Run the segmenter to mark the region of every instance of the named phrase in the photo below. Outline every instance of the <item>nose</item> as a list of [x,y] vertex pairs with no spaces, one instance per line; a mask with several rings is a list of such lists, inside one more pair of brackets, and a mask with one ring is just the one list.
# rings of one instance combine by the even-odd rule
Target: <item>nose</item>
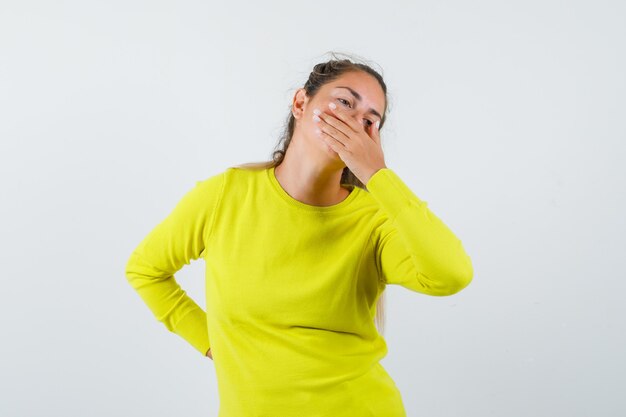
[[358,122],[361,119],[362,115],[355,109],[349,109],[347,110],[350,115],[351,118]]

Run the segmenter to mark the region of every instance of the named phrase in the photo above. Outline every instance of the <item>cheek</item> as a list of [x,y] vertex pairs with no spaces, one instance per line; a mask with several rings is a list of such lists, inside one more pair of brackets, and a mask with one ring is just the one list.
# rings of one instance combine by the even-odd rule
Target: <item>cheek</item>
[[319,128],[320,130],[322,127],[325,123],[321,118],[320,121],[313,120],[313,114],[306,123],[307,123],[307,130],[315,134],[315,130]]
[[313,120],[311,116],[304,115],[299,121],[298,119],[297,123],[301,131],[309,133],[314,133],[318,123]]

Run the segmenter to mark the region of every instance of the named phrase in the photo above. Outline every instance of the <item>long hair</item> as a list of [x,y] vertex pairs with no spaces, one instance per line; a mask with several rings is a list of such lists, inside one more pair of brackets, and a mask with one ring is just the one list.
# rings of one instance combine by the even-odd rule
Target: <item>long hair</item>
[[[333,59],[315,65],[303,87],[308,97],[313,98],[321,87],[348,72],[357,71],[363,71],[375,77],[378,81],[385,95],[385,106],[380,123],[379,130],[383,127],[386,119],[387,107],[387,87],[381,75],[367,64],[362,62],[356,62],[348,58],[336,59],[335,53],[332,53]],[[294,132],[296,121],[289,105],[289,112],[284,130],[272,154],[272,159],[268,161],[244,163],[236,166],[237,168],[252,169],[265,169],[278,166],[283,161]],[[383,335],[385,322],[384,309],[384,298],[385,292],[383,288],[376,305],[376,325],[379,332]],[[340,181],[340,185],[350,185],[367,190],[364,184],[346,166],[343,170]]]

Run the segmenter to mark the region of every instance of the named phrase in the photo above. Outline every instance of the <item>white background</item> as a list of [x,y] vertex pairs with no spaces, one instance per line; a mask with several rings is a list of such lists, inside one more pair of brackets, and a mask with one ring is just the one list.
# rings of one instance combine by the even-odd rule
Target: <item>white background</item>
[[[0,310],[0,416],[217,416],[218,402],[214,363],[157,322],[126,281],[123,268],[132,250],[194,184],[235,164],[269,159],[286,119],[295,89],[303,85],[314,64],[329,59],[328,51],[347,52],[380,66],[389,89],[390,116],[381,133],[387,163],[456,234],[472,259],[475,273],[471,286],[451,297],[430,297],[396,286],[388,286],[386,339],[390,351],[382,363],[400,387],[409,417],[626,416],[626,331],[624,254],[626,154],[626,5],[617,1],[478,1],[396,2],[350,1],[213,3],[196,1],[0,1],[0,224],[2,283]],[[204,308],[204,261],[195,261],[176,274],[177,281]]]

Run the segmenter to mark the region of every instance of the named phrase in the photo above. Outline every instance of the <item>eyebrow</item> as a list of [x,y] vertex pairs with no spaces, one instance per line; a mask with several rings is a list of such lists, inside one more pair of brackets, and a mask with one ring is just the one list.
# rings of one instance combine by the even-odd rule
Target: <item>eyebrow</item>
[[[362,99],[361,95],[357,92],[351,88],[346,86],[338,86],[335,88],[344,88],[349,90],[355,98],[357,101],[361,101]],[[382,120],[382,116],[375,109],[371,108],[367,112],[378,116]]]

